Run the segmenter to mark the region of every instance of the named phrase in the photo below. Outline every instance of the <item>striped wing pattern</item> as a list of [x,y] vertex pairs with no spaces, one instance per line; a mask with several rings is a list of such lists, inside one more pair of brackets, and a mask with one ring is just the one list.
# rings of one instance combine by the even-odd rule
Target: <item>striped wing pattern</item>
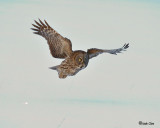
[[117,55],[117,53],[121,53],[122,51],[126,51],[126,50],[129,46],[129,44],[124,44],[124,46],[120,48],[116,49],[105,50],[101,49],[91,48],[93,49],[88,49],[87,53],[88,53],[90,59],[99,55],[100,54],[104,53],[108,53],[112,54]]
[[56,58],[65,58],[71,55],[72,51],[72,44],[70,40],[62,36],[58,33],[44,20],[45,23],[43,23],[40,19],[39,22],[35,21],[35,24],[31,24],[35,27],[34,28],[30,28],[34,31],[34,34],[37,34],[45,38],[46,39],[50,49],[51,55]]

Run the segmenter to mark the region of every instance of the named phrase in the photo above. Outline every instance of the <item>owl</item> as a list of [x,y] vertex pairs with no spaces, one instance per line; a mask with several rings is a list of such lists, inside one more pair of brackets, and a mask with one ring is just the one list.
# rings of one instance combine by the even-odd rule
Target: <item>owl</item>
[[35,19],[35,24],[31,24],[35,27],[34,28],[30,28],[34,31],[34,34],[37,34],[45,38],[46,39],[49,46],[50,51],[51,55],[55,58],[59,58],[64,59],[61,63],[62,64],[55,66],[49,68],[58,72],[59,76],[59,78],[66,78],[67,76],[71,76],[75,75],[81,70],[87,67],[88,64],[90,59],[99,55],[100,54],[104,53],[108,53],[116,55],[122,51],[125,51],[129,46],[129,44],[124,44],[124,46],[120,48],[116,49],[102,49],[92,48],[87,50],[87,52],[80,50],[73,51],[72,48],[72,44],[70,40],[68,38],[64,37],[61,35],[51,27],[50,26],[44,19],[44,22],[42,22],[39,18],[39,22],[38,23]]

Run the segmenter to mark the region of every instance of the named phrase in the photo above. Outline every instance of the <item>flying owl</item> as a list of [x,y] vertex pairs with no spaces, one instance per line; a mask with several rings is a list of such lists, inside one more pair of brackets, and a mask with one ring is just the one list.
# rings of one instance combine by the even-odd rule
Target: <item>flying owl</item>
[[129,46],[129,44],[124,44],[123,48],[113,49],[106,50],[108,49],[102,49],[92,48],[87,50],[87,52],[80,50],[73,51],[72,48],[72,44],[70,40],[68,38],[64,37],[61,35],[56,31],[44,20],[45,23],[43,23],[39,18],[39,22],[35,21],[36,25],[35,24],[31,24],[36,28],[30,28],[35,31],[33,32],[45,38],[46,39],[49,46],[50,52],[53,57],[58,58],[64,59],[61,64],[56,66],[51,67],[49,68],[55,70],[58,72],[59,76],[59,78],[66,78],[67,76],[71,76],[75,75],[81,70],[87,67],[88,63],[90,59],[99,55],[100,54],[104,53],[108,53],[116,55],[116,54],[126,50]]

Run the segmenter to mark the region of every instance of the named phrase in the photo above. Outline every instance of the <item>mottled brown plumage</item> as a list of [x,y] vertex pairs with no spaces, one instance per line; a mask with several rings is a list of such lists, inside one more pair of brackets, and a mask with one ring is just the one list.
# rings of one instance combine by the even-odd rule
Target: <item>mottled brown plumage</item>
[[[40,23],[39,24],[36,20],[35,22],[37,25],[32,24],[34,27],[36,27],[31,29],[35,31],[34,33],[42,36],[46,39],[50,49],[50,51],[53,57],[58,58],[66,58],[66,57],[71,55],[72,51],[72,45],[70,40],[66,38],[65,38],[58,33],[52,28],[50,27],[46,21],[44,22],[47,24],[45,24],[40,20],[39,19]],[[38,29],[34,29],[36,28],[37,28]]]
[[87,52],[79,50],[77,51],[72,51],[72,44],[70,40],[69,39],[62,36],[58,33],[52,28],[50,27],[48,23],[44,20],[45,23],[43,23],[40,19],[39,22],[35,21],[36,25],[35,24],[31,24],[36,28],[30,28],[35,31],[34,32],[34,33],[44,37],[47,41],[52,56],[56,58],[60,58],[65,59],[61,64],[50,68],[57,71],[59,75],[59,78],[65,78],[68,76],[72,76],[78,73],[78,72],[86,67],[87,67],[89,60],[90,59],[97,56],[102,53],[106,53],[115,54],[122,52],[120,51],[125,51],[129,46],[129,44],[125,44],[122,48],[116,49],[109,49],[111,50],[92,48],[93,49],[88,49]]

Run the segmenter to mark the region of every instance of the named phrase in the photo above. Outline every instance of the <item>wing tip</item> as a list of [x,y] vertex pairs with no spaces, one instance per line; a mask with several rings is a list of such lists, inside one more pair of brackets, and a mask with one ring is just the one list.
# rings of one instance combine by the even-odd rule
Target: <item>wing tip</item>
[[40,35],[40,33],[38,32],[32,32],[35,34]]
[[126,42],[123,47],[123,49],[125,49],[129,48],[129,43],[126,44]]
[[38,31],[40,30],[33,28],[29,28],[34,31]]
[[[48,28],[52,29],[52,27],[48,24],[46,20],[44,18],[44,22],[42,22],[42,21],[39,17],[37,22],[37,20],[35,20],[33,21],[37,24],[35,25],[36,24],[32,24],[33,26],[39,29],[42,27],[44,28]],[[38,21],[39,21],[39,22],[38,23]]]

